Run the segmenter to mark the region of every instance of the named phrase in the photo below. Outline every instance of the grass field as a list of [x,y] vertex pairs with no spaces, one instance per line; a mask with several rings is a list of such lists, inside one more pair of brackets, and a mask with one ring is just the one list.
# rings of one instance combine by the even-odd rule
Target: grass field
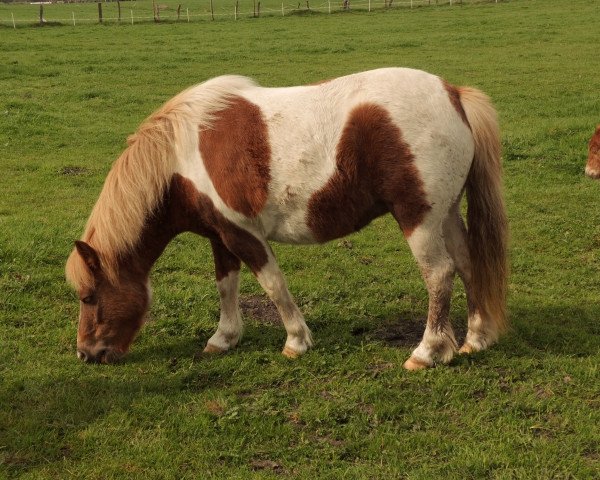
[[[600,118],[599,2],[592,0],[522,1],[329,15],[294,16],[209,22],[40,28],[0,28],[0,478],[106,479],[111,478],[231,478],[598,479],[600,466],[600,183],[583,177],[587,142]],[[209,243],[199,237],[184,234],[170,245],[153,272],[154,304],[147,324],[124,363],[110,367],[84,365],[74,355],[78,301],[64,280],[63,268],[74,239],[78,238],[108,170],[139,123],[161,103],[189,85],[223,73],[249,74],[267,87],[305,83],[371,68],[394,65],[421,68],[439,74],[454,84],[480,87],[492,97],[500,114],[504,151],[506,196],[511,226],[510,332],[492,350],[454,360],[450,366],[408,374],[400,366],[419,339],[427,307],[426,290],[408,249],[391,218],[383,218],[346,241],[311,247],[273,246],[316,341],[316,347],[296,362],[279,355],[286,336],[254,279],[244,270],[241,292],[247,325],[241,347],[222,357],[195,358],[219,320]],[[451,315],[458,331],[465,331],[466,306],[463,291],[457,282]],[[9,8],[1,5],[2,24]]]

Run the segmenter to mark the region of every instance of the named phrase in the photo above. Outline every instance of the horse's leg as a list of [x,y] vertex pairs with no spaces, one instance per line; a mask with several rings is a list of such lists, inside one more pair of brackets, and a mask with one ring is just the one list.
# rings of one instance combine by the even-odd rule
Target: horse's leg
[[417,227],[408,237],[408,243],[419,265],[429,293],[429,307],[426,327],[422,340],[403,366],[407,369],[415,370],[433,366],[436,362],[447,363],[451,360],[457,347],[452,328],[449,322],[449,310],[455,270],[454,262],[445,245],[442,229],[442,222],[430,222]]
[[214,258],[217,287],[220,297],[220,318],[217,330],[207,343],[204,352],[209,353],[224,352],[235,346],[241,337],[243,326],[238,303],[239,277],[241,260],[229,251],[220,240],[211,240],[211,244]]
[[457,203],[450,213],[444,225],[444,231],[446,242],[446,246],[453,258],[458,272],[464,285],[467,300],[468,316],[468,330],[464,343],[458,352],[465,353],[483,350],[497,341],[499,334],[497,327],[491,322],[487,322],[480,314],[472,283],[472,267],[468,248],[466,227],[459,211],[459,204]]
[[258,271],[254,272],[257,279],[277,308],[287,332],[287,339],[282,354],[290,358],[295,358],[306,352],[307,349],[312,346],[312,337],[309,329],[305,322],[304,318],[288,289],[286,281],[278,266],[274,255],[271,249],[266,244],[266,248],[268,255],[268,262]]

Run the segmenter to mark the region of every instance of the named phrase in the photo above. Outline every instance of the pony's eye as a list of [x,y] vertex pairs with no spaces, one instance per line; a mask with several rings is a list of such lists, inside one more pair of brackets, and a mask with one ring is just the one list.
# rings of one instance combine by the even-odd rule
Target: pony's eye
[[87,296],[80,300],[85,304],[89,304],[93,303],[94,299],[95,298],[91,295]]

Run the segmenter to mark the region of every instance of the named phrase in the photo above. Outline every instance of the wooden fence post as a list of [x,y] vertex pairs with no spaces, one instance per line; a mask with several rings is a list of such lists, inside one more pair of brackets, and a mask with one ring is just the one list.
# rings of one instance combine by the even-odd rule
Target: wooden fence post
[[234,19],[237,20],[238,11],[239,5],[239,1],[236,1],[234,12]]
[[212,20],[214,20],[214,13],[213,0],[210,0],[211,17]]
[[99,23],[103,23],[102,7],[102,3],[98,2],[98,7]]
[[39,19],[39,23],[41,27],[42,26],[44,22],[43,15],[43,4],[40,3]]
[[177,10],[177,21],[181,20],[180,19],[180,14],[181,4],[179,4]]
[[258,1],[257,6],[257,17],[260,17],[260,5],[261,5],[260,1]]
[[120,24],[121,20],[121,8],[120,1],[117,1],[118,15],[118,21]]

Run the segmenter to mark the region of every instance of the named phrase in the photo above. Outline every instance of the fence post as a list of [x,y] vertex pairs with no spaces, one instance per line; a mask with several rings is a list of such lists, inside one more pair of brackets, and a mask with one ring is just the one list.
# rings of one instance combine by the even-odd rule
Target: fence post
[[42,26],[44,22],[43,15],[43,4],[40,3],[39,19],[39,23],[41,27]]
[[284,16],[284,3],[282,2],[281,6],[282,16]]
[[331,4],[330,0],[328,2],[328,13],[331,14]]
[[98,2],[98,7],[99,23],[103,23],[102,7],[102,3]]
[[260,5],[261,5],[260,1],[258,1],[257,6],[257,17],[260,17]]
[[179,4],[177,10],[177,21],[181,20],[180,19],[180,14],[181,4]]
[[121,20],[121,8],[120,1],[117,1],[118,15],[118,21],[120,24]]
[[212,20],[214,20],[214,15],[213,0],[210,0],[211,17]]
[[131,14],[131,23],[133,26],[134,22],[133,11],[132,9],[130,10]]
[[72,14],[73,26],[75,26],[75,15],[73,11]]
[[237,20],[238,11],[239,5],[239,1],[236,1],[235,7],[234,10],[234,19]]
[[187,21],[189,24],[190,20],[189,13],[189,8],[186,8],[187,17]]
[[13,25],[13,28],[16,29],[16,25],[14,17],[14,13],[11,12],[12,21]]

